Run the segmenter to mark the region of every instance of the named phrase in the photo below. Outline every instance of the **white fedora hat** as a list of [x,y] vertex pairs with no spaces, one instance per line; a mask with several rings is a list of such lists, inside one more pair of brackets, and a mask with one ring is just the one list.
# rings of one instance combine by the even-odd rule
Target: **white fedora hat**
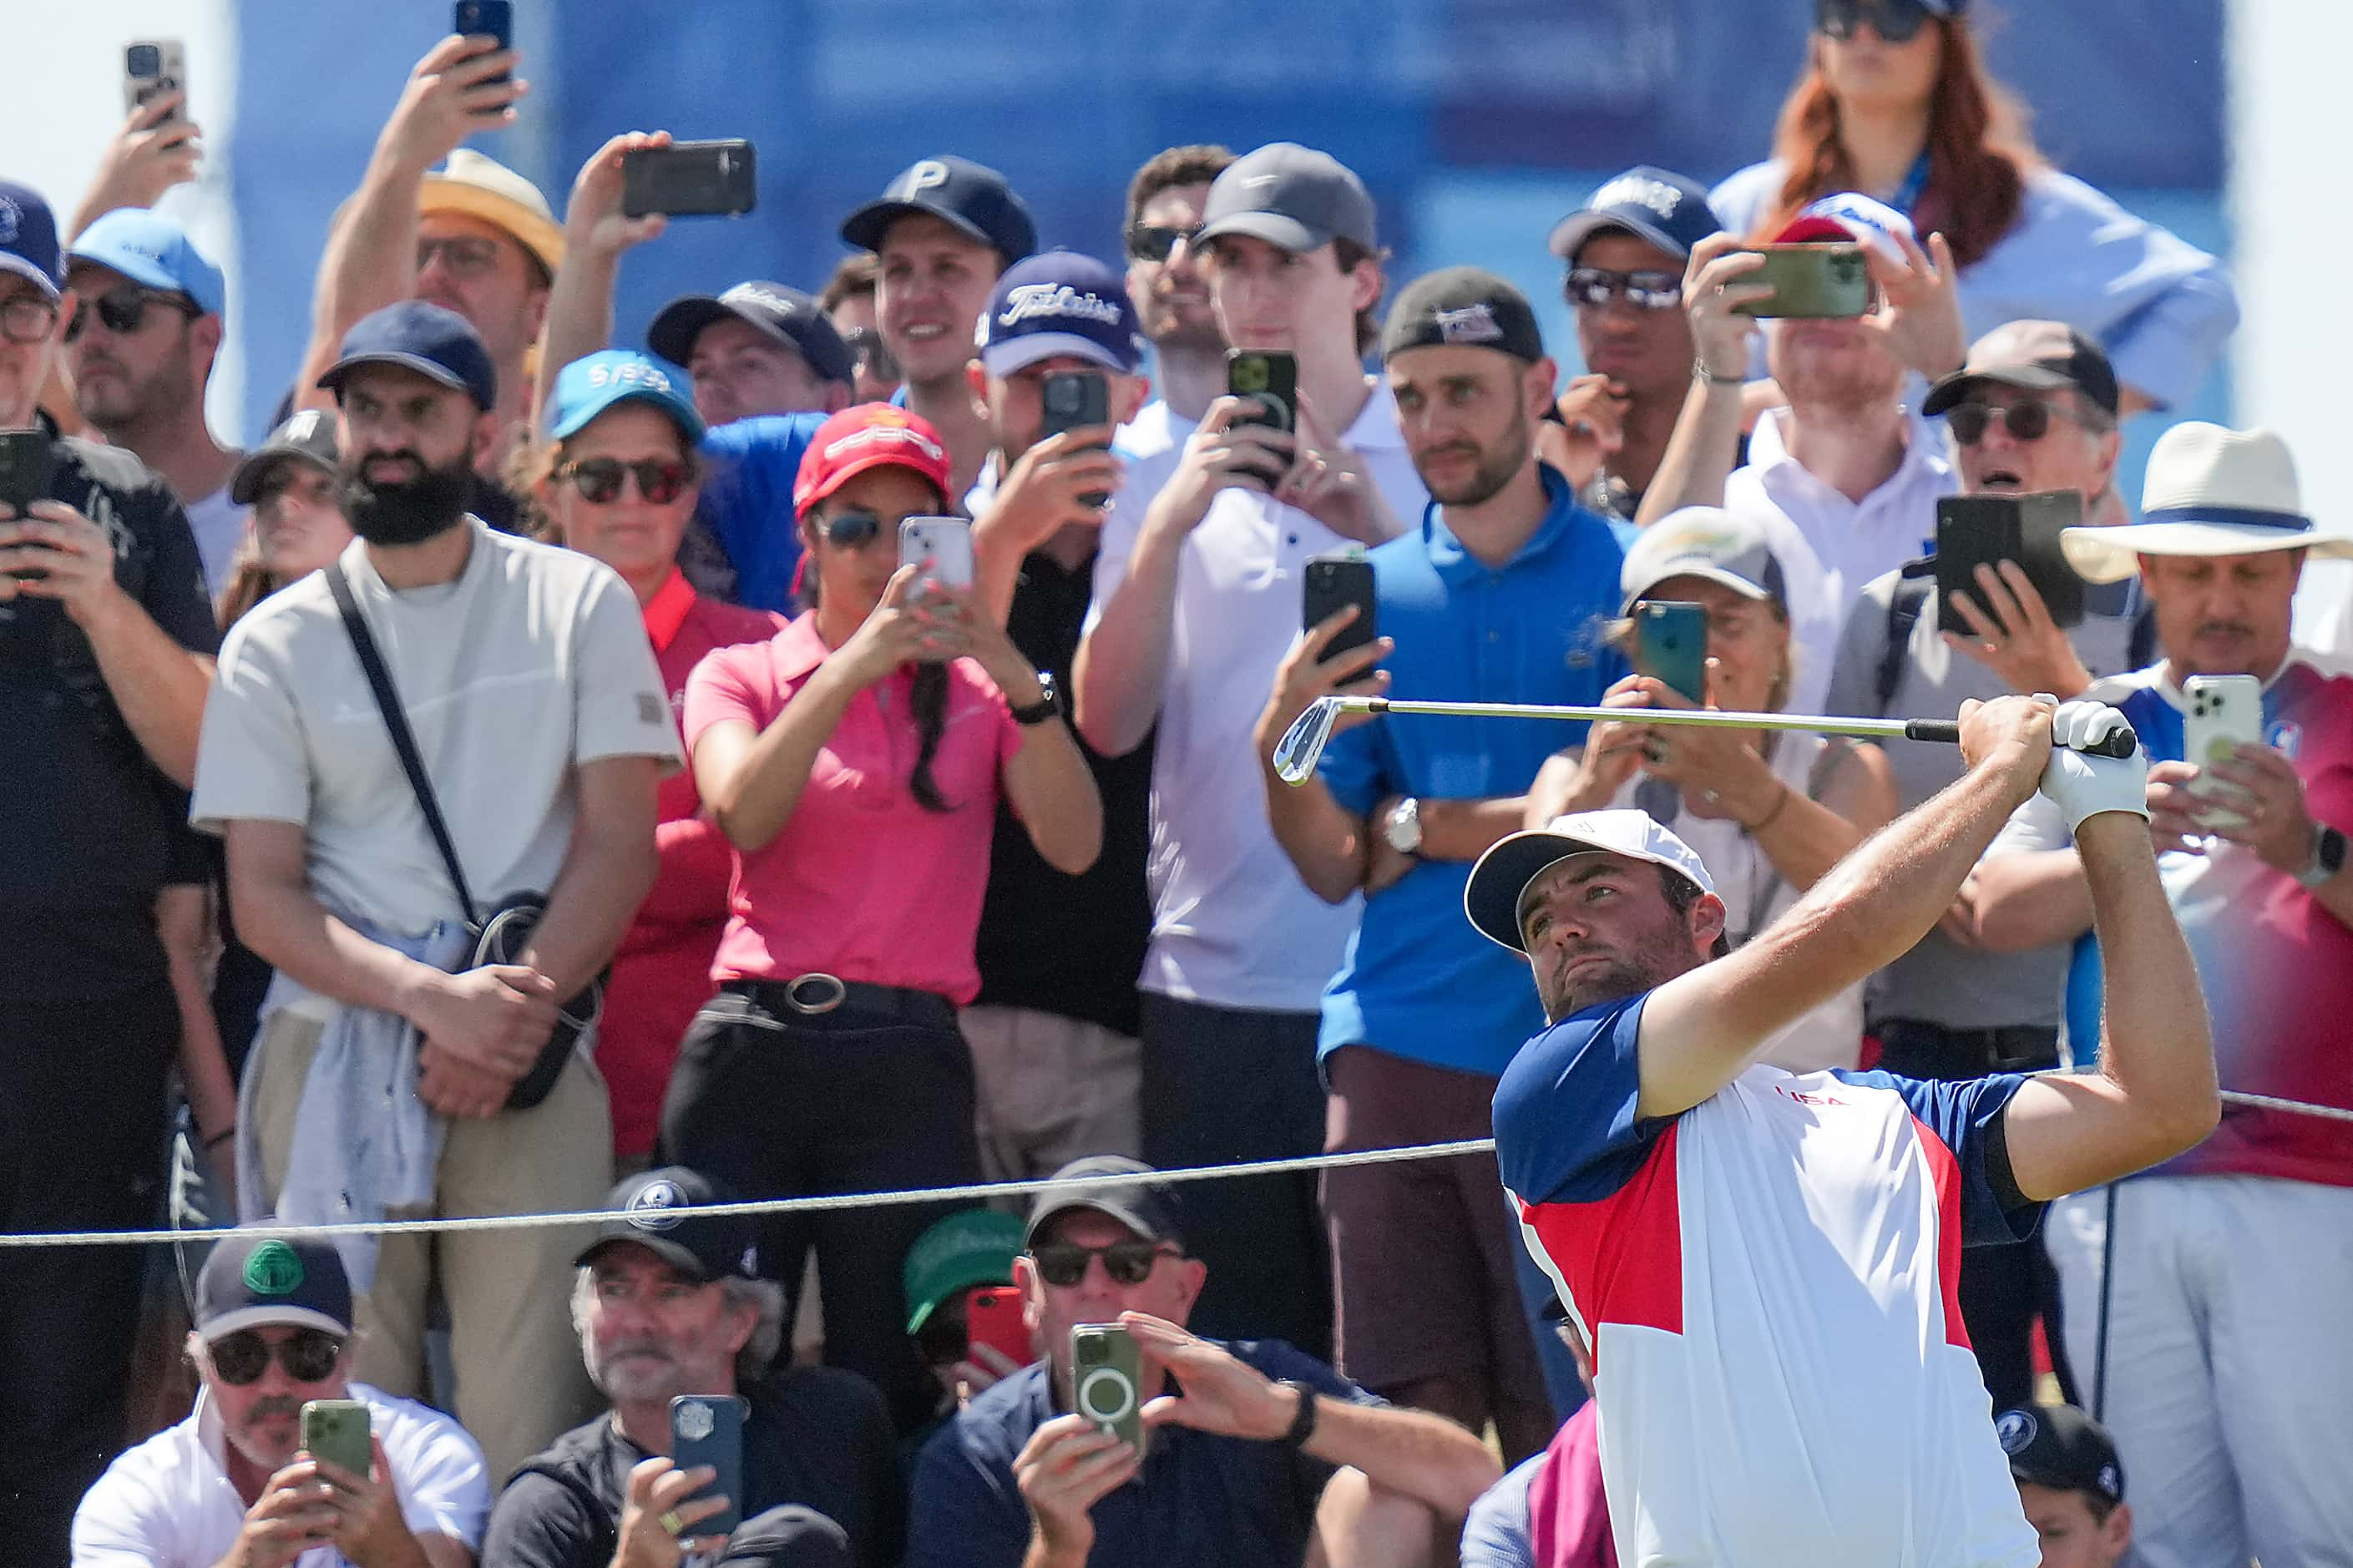
[[2321,556],[2353,557],[2353,538],[2317,530],[2303,508],[2294,461],[2284,439],[2270,430],[2234,431],[2214,424],[2192,421],[2175,426],[2158,441],[2148,459],[2141,522],[2126,526],[2067,528],[2060,537],[2068,563],[2087,581],[2105,584],[2133,575],[2138,555],[2223,556],[2303,548]]

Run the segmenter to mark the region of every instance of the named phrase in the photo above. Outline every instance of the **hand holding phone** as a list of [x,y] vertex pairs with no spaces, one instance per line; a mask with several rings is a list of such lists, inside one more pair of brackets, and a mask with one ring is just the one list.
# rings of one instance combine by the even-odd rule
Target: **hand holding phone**
[[[965,1307],[967,1359],[994,1376],[1008,1375],[1006,1367],[1016,1370],[1032,1363],[1037,1358],[1033,1341],[1024,1317],[1024,1305],[1020,1290],[1011,1286],[978,1287],[968,1295]],[[993,1352],[1007,1367],[997,1366],[996,1362],[982,1363],[976,1352],[985,1349]]]
[[371,1416],[366,1405],[352,1400],[316,1400],[304,1403],[300,1411],[301,1447],[311,1457],[362,1479],[369,1478],[372,1470]]
[[1707,618],[1705,607],[1694,602],[1641,600],[1632,608],[1634,647],[1632,662],[1637,674],[1654,678],[1695,705],[1704,705]]
[[[1233,426],[1257,426],[1295,435],[1297,430],[1297,363],[1294,356],[1286,351],[1229,350],[1227,359],[1229,394],[1250,400],[1254,407],[1231,420]],[[1271,489],[1280,482],[1282,473],[1251,470]]]
[[[465,37],[488,37],[495,41],[494,52],[502,52],[512,48],[512,16],[511,0],[456,0],[453,9],[453,31]],[[485,78],[480,85],[501,84],[512,80],[511,72]]]
[[[125,47],[123,91],[126,112],[135,112],[154,99],[185,89],[185,46],[177,39],[162,39],[133,42]],[[157,122],[158,126],[186,119],[185,104],[163,116]]]
[[[2184,759],[2201,770],[2185,787],[2202,803],[2235,802],[2248,797],[2244,789],[2211,771],[2215,763],[2231,759],[2237,746],[2263,744],[2262,682],[2252,675],[2189,676],[2180,685],[2184,701]],[[2235,810],[2211,809],[2202,814],[2208,827],[2244,827],[2250,819]]]
[[1763,318],[1808,319],[1856,318],[1867,313],[1871,301],[1871,281],[1862,247],[1856,243],[1764,244],[1752,248],[1764,258],[1763,264],[1743,277],[1742,283],[1772,287],[1771,297],[1747,300],[1732,308],[1739,313]]
[[723,1537],[733,1532],[742,1521],[744,1497],[743,1435],[748,1406],[743,1397],[690,1394],[673,1397],[670,1405],[673,1462],[680,1471],[707,1466],[716,1472],[713,1481],[679,1500],[724,1498],[726,1508],[691,1526],[697,1537]]
[[[1072,430],[1109,426],[1111,422],[1108,385],[1105,376],[1099,371],[1064,371],[1047,374],[1041,381],[1041,438]],[[1082,493],[1078,500],[1086,507],[1100,509],[1109,502],[1109,492],[1096,491]],[[1108,443],[1093,443],[1089,449],[1108,449]]]
[[975,564],[970,521],[956,516],[906,517],[900,525],[900,564],[923,568],[916,587],[918,597],[940,587],[960,590],[969,589],[975,582]]
[[1356,618],[1341,628],[1323,652],[1326,661],[1371,644],[1377,638],[1375,572],[1370,562],[1358,555],[1312,557],[1306,563],[1303,575],[1303,629],[1310,632],[1344,607],[1353,606],[1358,611]]
[[624,154],[622,214],[632,218],[651,216],[737,216],[753,211],[756,201],[756,161],[753,142],[742,139],[674,142],[667,146],[638,148]]
[[1145,1451],[1147,1431],[1141,1419],[1141,1359],[1134,1338],[1119,1324],[1080,1324],[1072,1329],[1073,1390],[1077,1414],[1134,1450],[1140,1461]]

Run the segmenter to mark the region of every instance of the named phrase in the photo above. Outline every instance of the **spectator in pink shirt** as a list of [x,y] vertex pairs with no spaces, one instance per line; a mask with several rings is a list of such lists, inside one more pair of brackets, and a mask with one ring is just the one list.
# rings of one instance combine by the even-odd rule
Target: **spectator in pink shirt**
[[[920,416],[872,403],[835,414],[814,434],[795,488],[811,609],[767,642],[715,651],[689,680],[684,728],[697,785],[736,853],[731,914],[713,971],[721,990],[688,1032],[662,1112],[664,1152],[755,1197],[967,1184],[978,1180],[972,1059],[955,1015],[978,991],[975,947],[999,799],[1022,820],[1043,860],[1072,876],[1092,865],[1101,841],[1101,802],[1052,689],[965,591],[947,588],[897,563],[901,520],[945,511],[951,465],[946,445]],[[763,1237],[762,1263],[791,1291],[813,1246],[820,1260],[828,1362],[866,1373],[881,1387],[903,1429],[926,1417],[935,1391],[904,1330],[901,1260],[941,1210],[903,1205],[853,1213],[781,1216]]]

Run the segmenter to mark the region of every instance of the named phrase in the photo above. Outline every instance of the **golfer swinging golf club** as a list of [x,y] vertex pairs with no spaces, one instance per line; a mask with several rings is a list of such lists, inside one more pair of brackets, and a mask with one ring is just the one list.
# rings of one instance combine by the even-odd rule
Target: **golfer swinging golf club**
[[[2215,1124],[2220,1108],[2203,997],[2158,879],[2146,821],[2146,760],[2088,755],[2083,749],[2125,725],[2105,704],[2007,698],[1962,709],[1963,778],[1858,847],[1781,919],[1728,955],[1719,946],[1725,913],[1705,867],[1682,841],[1636,809],[1577,814],[1497,842],[1476,865],[1464,900],[1478,931],[1528,956],[1551,1026],[1520,1049],[1493,1102],[1499,1163],[1529,1247],[1551,1277],[1595,1367],[1602,1462],[1617,1550],[1628,1564],[1905,1564],[1909,1568],[2031,1568],[2041,1558],[2000,1445],[1955,1296],[1961,1246],[2029,1237],[2047,1200],[2139,1171],[2198,1142]],[[1999,827],[2040,787],[2070,819],[2096,911],[2108,1003],[2096,1073],[1936,1084],[1841,1069],[1799,1076],[1753,1063],[1779,1030],[1909,948],[1933,925]]]

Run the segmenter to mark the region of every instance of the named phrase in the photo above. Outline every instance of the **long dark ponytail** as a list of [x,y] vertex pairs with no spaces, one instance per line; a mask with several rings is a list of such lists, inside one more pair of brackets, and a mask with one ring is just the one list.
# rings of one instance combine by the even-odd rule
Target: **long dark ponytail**
[[931,770],[944,731],[948,688],[948,668],[944,662],[920,663],[913,678],[909,709],[920,741],[917,757],[910,780],[910,791],[920,806],[934,813],[945,813],[955,809],[940,794]]

